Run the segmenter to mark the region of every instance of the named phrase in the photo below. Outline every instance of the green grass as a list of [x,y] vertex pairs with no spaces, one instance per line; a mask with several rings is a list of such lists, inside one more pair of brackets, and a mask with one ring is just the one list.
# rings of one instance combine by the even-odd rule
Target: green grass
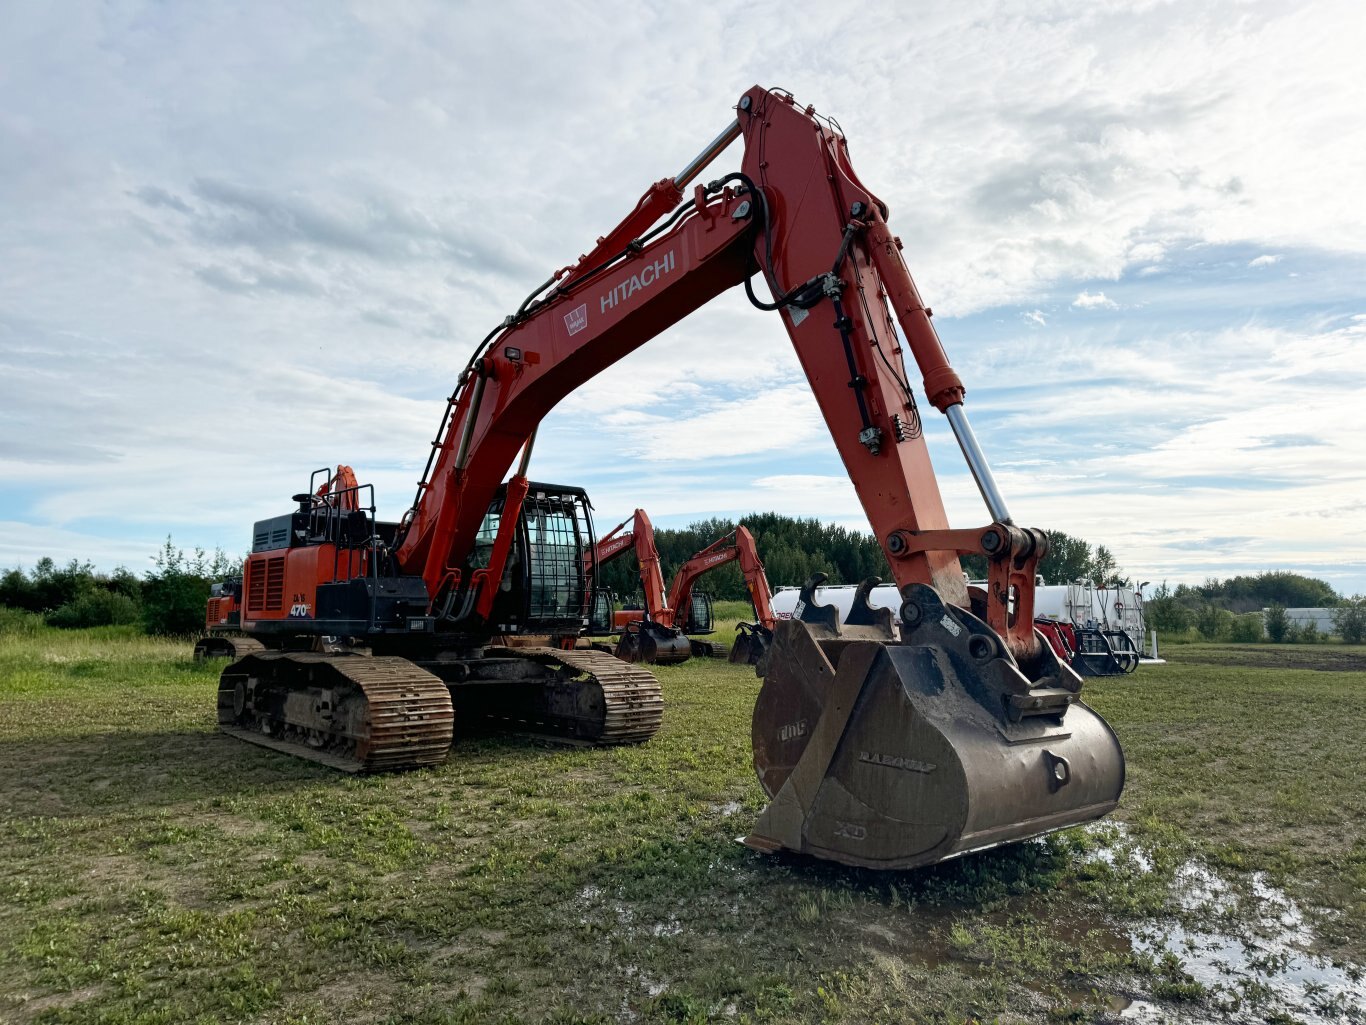
[[[1129,927],[1185,914],[1171,895],[1175,872],[1199,857],[1244,887],[1259,870],[1306,902],[1322,949],[1359,964],[1366,958],[1366,807],[1359,733],[1366,707],[1366,673],[1178,663],[1088,685],[1087,697],[1113,723],[1128,751],[1130,782],[1119,815],[1128,829],[1076,830],[912,873],[874,873],[754,854],[734,843],[764,804],[749,759],[749,713],[760,684],[749,668],[703,659],[659,670],[666,697],[665,729],[647,745],[617,750],[561,749],[514,738],[461,739],[443,767],[395,776],[356,779],[243,744],[214,732],[215,667],[190,661],[189,645],[110,630],[0,633],[0,1021],[130,1023],[214,1021],[439,1023],[648,1021],[653,1022],[960,1022],[970,1019],[1093,1020],[1110,992],[1158,995],[1167,1003],[1206,999],[1179,966],[1141,953],[1129,940]],[[1143,872],[1126,853],[1141,850],[1153,868]]]

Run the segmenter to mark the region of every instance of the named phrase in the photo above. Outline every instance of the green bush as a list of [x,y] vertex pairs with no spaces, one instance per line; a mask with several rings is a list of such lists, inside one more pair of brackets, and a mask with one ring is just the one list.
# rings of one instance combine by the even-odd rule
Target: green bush
[[1299,637],[1300,643],[1307,644],[1316,644],[1321,640],[1325,639],[1325,635],[1321,634],[1315,622],[1309,621],[1301,628]]
[[1286,641],[1291,625],[1287,617],[1284,606],[1273,602],[1265,611],[1265,624],[1267,636],[1274,643],[1282,643]]
[[1345,643],[1359,644],[1366,640],[1366,596],[1358,594],[1349,599],[1343,599],[1341,605],[1334,613],[1333,620],[1335,630]]
[[1197,630],[1206,641],[1216,641],[1228,636],[1231,630],[1233,617],[1231,613],[1226,610],[1210,604],[1205,604],[1197,611],[1195,625]]
[[0,605],[0,636],[35,636],[43,629],[43,616],[18,608]]
[[1164,582],[1144,604],[1144,614],[1147,625],[1163,634],[1182,634],[1192,625],[1189,610],[1174,597],[1171,590]]
[[1234,618],[1230,632],[1230,638],[1233,642],[1242,643],[1258,643],[1264,639],[1263,618],[1261,613],[1249,613]]
[[210,559],[202,549],[196,549],[191,557],[176,548],[169,537],[156,557],[154,570],[149,571],[143,585],[142,620],[147,633],[165,635],[185,635],[199,632],[203,628],[206,605],[212,581],[223,579],[232,569],[231,561],[219,550]]
[[130,624],[138,622],[140,615],[139,604],[126,594],[102,590],[88,590],[45,616],[46,622],[50,626],[67,629]]

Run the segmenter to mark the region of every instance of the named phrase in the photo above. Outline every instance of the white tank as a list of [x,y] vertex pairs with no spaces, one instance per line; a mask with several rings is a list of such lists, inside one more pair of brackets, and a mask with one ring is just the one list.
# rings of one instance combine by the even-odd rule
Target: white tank
[[[819,603],[835,606],[838,610],[842,622],[851,611],[856,585],[851,584],[824,585],[816,590],[816,598]],[[776,620],[792,619],[800,594],[800,588],[795,587],[780,587],[770,600]],[[897,587],[893,584],[882,584],[873,589],[868,602],[875,607],[885,607],[892,610],[896,625],[900,627],[899,612],[901,600]]]
[[[1066,622],[1080,628],[1125,631],[1141,651],[1144,635],[1141,593],[1133,587],[1099,588],[1087,581],[1078,581],[1063,585],[1037,585],[1035,592],[1035,618]],[[851,610],[856,584],[824,585],[816,591],[817,601],[838,608],[842,622]],[[882,584],[872,590],[869,601],[872,606],[891,608],[896,626],[900,627],[899,612],[901,600],[895,584]],[[780,620],[792,618],[800,593],[800,587],[779,587],[771,600],[775,617]],[[973,586],[985,586],[985,581],[970,581]]]
[[1128,634],[1140,651],[1145,634],[1141,591],[1133,586],[1122,586],[1111,588],[1097,587],[1088,581],[1076,581],[1065,585],[1049,585],[1036,588],[1036,618],[1067,622],[1077,627],[1106,630],[1120,630]]

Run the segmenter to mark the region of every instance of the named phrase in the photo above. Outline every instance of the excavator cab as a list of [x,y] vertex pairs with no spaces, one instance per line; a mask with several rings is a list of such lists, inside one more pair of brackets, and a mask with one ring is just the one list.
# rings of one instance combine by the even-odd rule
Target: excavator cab
[[700,634],[704,635],[714,633],[714,619],[713,600],[710,594],[695,587],[691,593],[687,618],[684,632],[689,635]]
[[721,656],[725,653],[721,646],[712,641],[700,639],[698,635],[707,635],[715,632],[714,624],[713,601],[709,593],[694,587],[689,597],[686,623],[683,631],[688,637],[691,654],[695,657],[708,658]]
[[615,628],[614,620],[615,606],[611,593],[604,589],[598,588],[593,591],[590,604],[588,628],[587,633],[592,636],[601,636],[613,633]]
[[[577,635],[583,629],[591,595],[583,554],[593,548],[593,530],[588,499],[584,489],[530,482],[522,507],[513,546],[507,560],[490,619],[504,633]],[[477,535],[470,559],[472,569],[487,567],[504,510],[507,485],[502,486],[495,497]]]

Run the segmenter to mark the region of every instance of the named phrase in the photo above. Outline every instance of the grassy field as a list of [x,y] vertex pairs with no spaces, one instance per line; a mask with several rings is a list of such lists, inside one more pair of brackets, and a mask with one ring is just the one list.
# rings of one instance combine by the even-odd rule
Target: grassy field
[[[1088,684],[1087,697],[1118,730],[1129,757],[1129,784],[1115,824],[1065,833],[916,872],[881,874],[754,854],[734,843],[763,805],[749,762],[749,711],[759,684],[747,668],[699,660],[659,671],[667,701],[665,727],[649,745],[619,750],[562,749],[515,738],[462,739],[443,767],[391,777],[351,778],[222,737],[213,728],[216,667],[192,663],[188,646],[118,631],[0,633],[0,1019],[21,1022],[621,1022],[1104,1021],[1123,1007],[1227,1021],[1361,1021],[1348,994],[1366,960],[1366,758],[1359,741],[1366,708],[1364,665],[1314,662],[1326,649],[1257,648],[1298,667],[1228,663],[1221,651],[1192,644],[1132,677]],[[1172,937],[1262,935],[1264,956],[1239,981],[1211,982]],[[1276,987],[1286,962],[1313,952],[1339,961],[1313,960],[1323,980],[1288,996]]]

